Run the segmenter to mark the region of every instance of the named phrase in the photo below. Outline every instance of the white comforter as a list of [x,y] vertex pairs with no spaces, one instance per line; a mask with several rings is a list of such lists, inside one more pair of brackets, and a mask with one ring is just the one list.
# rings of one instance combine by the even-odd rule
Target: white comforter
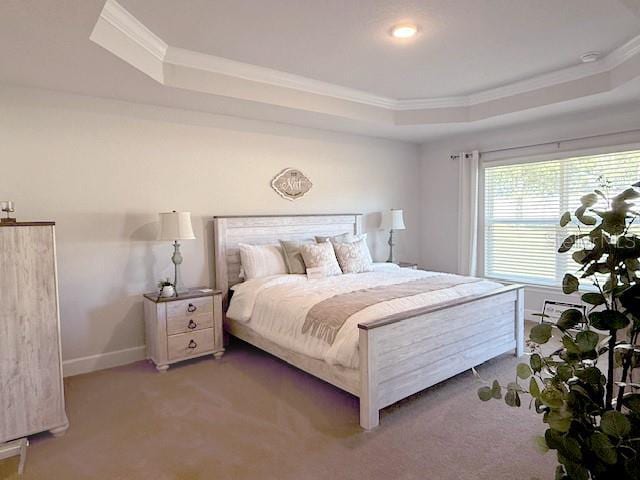
[[342,275],[309,281],[305,275],[278,275],[250,280],[235,286],[227,316],[235,320],[246,323],[250,328],[265,338],[283,347],[311,357],[349,368],[358,368],[359,361],[358,344],[359,333],[356,325],[389,315],[425,306],[435,305],[460,297],[487,292],[501,287],[500,283],[484,280],[408,297],[395,299],[370,306],[351,316],[339,331],[333,345],[301,331],[308,311],[318,302],[335,295],[371,287],[405,282],[435,275],[440,273],[400,268],[390,268],[382,263],[374,272]]

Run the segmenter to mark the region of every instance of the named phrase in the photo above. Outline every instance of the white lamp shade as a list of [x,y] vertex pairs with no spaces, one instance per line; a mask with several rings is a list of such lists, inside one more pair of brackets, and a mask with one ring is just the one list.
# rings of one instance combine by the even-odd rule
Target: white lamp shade
[[403,217],[403,210],[399,209],[393,209],[389,211],[384,213],[383,212],[380,228],[386,230],[402,230],[406,229]]
[[191,221],[191,216],[190,212],[177,212],[173,212],[159,213],[160,221],[160,231],[158,239],[161,240],[180,240],[195,239]]

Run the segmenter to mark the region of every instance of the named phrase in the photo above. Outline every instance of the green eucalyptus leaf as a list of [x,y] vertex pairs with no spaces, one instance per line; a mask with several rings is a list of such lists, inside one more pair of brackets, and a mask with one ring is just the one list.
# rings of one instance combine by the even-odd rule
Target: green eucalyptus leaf
[[561,245],[558,249],[558,253],[564,253],[570,250],[575,244],[575,243],[579,237],[578,235],[570,235],[564,239]]
[[567,479],[574,480],[590,480],[590,475],[588,470],[580,463],[567,460],[564,464],[567,474]]
[[620,302],[623,306],[625,308],[636,317],[640,317],[640,284],[635,284],[627,289],[619,296]]
[[579,280],[573,275],[568,273],[563,276],[562,287],[563,293],[568,294],[574,293],[578,290],[579,286]]
[[542,454],[544,454],[548,452],[549,448],[546,443],[545,438],[546,437],[540,436],[536,436],[534,439],[534,444],[537,450]]
[[575,371],[576,375],[579,379],[588,384],[595,385],[603,385],[606,379],[600,370],[596,367],[589,367]]
[[498,381],[494,380],[492,384],[491,390],[491,394],[492,398],[496,399],[500,399],[502,398],[501,387]]
[[518,377],[522,379],[527,379],[531,376],[532,372],[531,368],[527,364],[523,363],[519,363],[517,366],[516,371]]
[[529,392],[532,397],[537,398],[540,396],[540,390],[539,386],[535,377],[531,377],[529,387]]
[[618,201],[625,201],[634,199],[640,197],[640,193],[636,190],[633,188],[629,188],[615,196],[613,200]]
[[552,335],[552,326],[549,324],[538,324],[532,328],[529,336],[532,341],[538,344],[544,344],[549,341]]
[[[543,418],[543,421],[549,425],[553,429],[560,432],[566,432],[570,429],[572,418],[571,413],[558,409],[552,409],[551,411],[546,413]],[[560,449],[563,447],[561,445]]]
[[628,408],[628,409],[637,413],[640,413],[640,393],[635,393],[633,394],[628,396],[623,399],[623,405]]
[[598,458],[607,464],[614,465],[617,461],[617,453],[615,447],[610,441],[608,436],[601,432],[594,432],[591,436],[589,440],[591,448]]
[[602,294],[593,292],[589,292],[582,295],[581,300],[582,298],[582,301],[588,304],[596,306],[601,305],[606,303],[606,299],[605,298]]
[[578,250],[572,253],[572,258],[576,263],[581,264],[585,263],[585,259],[589,258],[591,252],[589,250],[583,249],[582,250]]
[[599,330],[616,330],[624,328],[630,323],[630,320],[622,313],[615,310],[602,310],[604,311],[592,312],[589,316],[590,325]]
[[608,435],[619,438],[625,437],[631,430],[631,424],[624,414],[615,410],[611,410],[604,413],[601,418],[600,428]]
[[590,193],[581,197],[580,201],[583,207],[590,207],[596,204],[598,200],[598,196],[594,193]]
[[601,226],[604,231],[612,235],[619,235],[623,233],[626,227],[626,216],[624,212],[608,211],[610,212],[602,212],[599,214],[603,220]]
[[570,365],[564,364],[558,366],[556,371],[558,378],[564,382],[566,382],[575,375],[573,375],[573,370]]
[[567,330],[574,327],[580,323],[583,319],[583,314],[581,311],[574,308],[570,308],[562,312],[556,324],[557,327],[563,331]]
[[508,406],[513,407],[520,407],[521,405],[521,401],[517,390],[513,389],[509,389],[505,395],[505,402]]
[[549,448],[549,449],[556,450],[560,447],[563,435],[559,432],[550,428],[545,431],[544,438],[545,436],[545,442]]
[[480,388],[479,388],[477,392],[479,399],[483,401],[489,401],[492,397],[492,392],[490,387],[485,386]]
[[571,213],[567,211],[568,212],[564,212],[560,220],[560,225],[561,227],[565,227],[571,220]]
[[574,354],[578,354],[580,353],[580,349],[573,339],[568,335],[564,335],[562,338],[562,343],[568,353]]
[[598,344],[599,340],[599,336],[596,332],[590,331],[582,331],[577,334],[575,338],[575,342],[580,352],[588,352],[595,349]]
[[537,373],[541,371],[542,369],[542,360],[539,354],[535,353],[531,355],[530,360],[530,365],[532,370]]
[[543,404],[551,408],[560,408],[564,403],[564,393],[552,387],[548,386],[543,389],[540,395],[540,399]]

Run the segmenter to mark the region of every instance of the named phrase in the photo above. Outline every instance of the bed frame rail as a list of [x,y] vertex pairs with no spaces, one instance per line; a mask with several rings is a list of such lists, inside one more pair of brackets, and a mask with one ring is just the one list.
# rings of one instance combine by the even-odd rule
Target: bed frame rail
[[517,357],[522,355],[524,347],[524,286],[514,285],[481,295],[433,307],[428,307],[400,315],[394,315],[368,323],[359,325],[360,371],[360,424],[365,430],[378,426],[380,409],[449,378],[515,348]]

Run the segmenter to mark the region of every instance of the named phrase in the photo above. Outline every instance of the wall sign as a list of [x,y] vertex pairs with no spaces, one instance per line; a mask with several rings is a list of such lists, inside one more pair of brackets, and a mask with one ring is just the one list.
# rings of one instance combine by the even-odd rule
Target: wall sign
[[271,183],[272,188],[280,195],[287,200],[294,200],[303,196],[311,189],[312,185],[311,181],[299,170],[291,168],[286,168],[274,177]]

